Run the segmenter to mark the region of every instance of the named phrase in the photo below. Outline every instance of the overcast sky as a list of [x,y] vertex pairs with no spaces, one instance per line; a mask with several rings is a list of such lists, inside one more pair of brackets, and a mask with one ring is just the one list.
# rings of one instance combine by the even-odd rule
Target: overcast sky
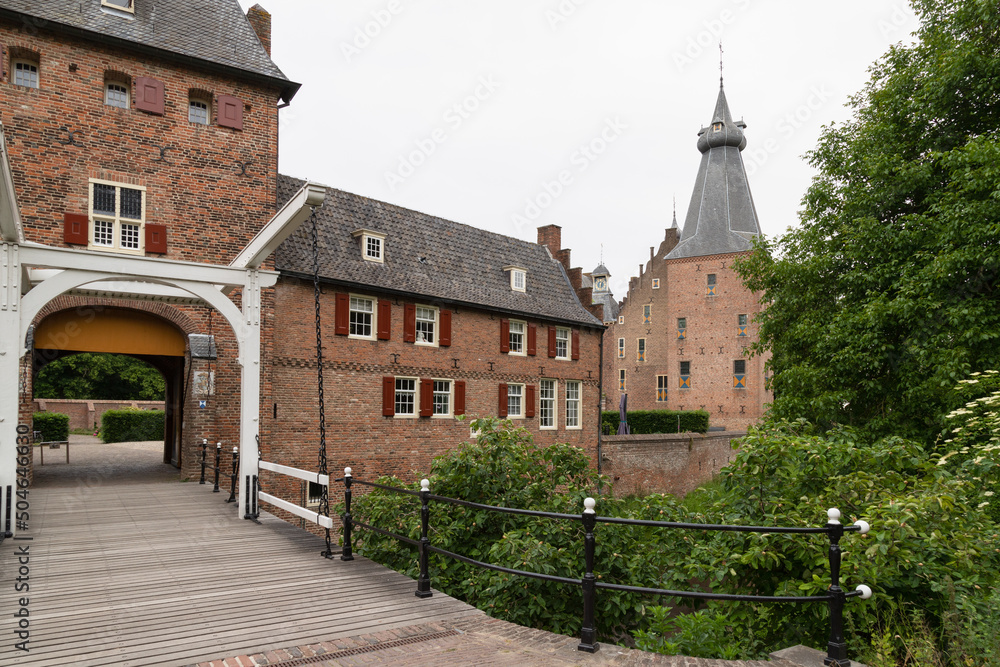
[[[868,67],[895,42],[910,43],[918,23],[905,0],[840,0],[836,3],[793,0],[708,0],[701,2],[643,0],[259,0],[273,16],[273,58],[289,78],[304,85],[289,107],[281,111],[280,170],[291,175],[533,242],[539,225],[562,226],[563,246],[571,248],[573,265],[591,272],[603,255],[617,299],[670,226],[674,196],[683,225],[700,158],[696,132],[710,122],[719,87],[719,40],[723,40],[725,87],[732,114],[746,121],[748,145],[743,155],[763,232],[772,237],[797,224],[799,204],[813,174],[802,156],[817,143],[821,126],[850,117],[844,103],[868,81]],[[239,0],[245,10],[255,2]]]

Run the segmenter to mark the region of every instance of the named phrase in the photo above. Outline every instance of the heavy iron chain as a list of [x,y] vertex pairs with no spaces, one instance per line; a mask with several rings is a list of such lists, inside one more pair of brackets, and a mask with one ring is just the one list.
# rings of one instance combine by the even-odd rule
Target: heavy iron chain
[[[318,227],[316,209],[313,208],[311,219],[311,230],[314,294],[316,347],[318,382],[319,427],[320,434],[319,457],[319,475],[328,475],[328,467],[326,445],[325,405],[324,400],[324,374],[322,344],[322,333],[319,273]],[[321,485],[321,496],[319,506],[319,514],[329,518],[329,506],[328,485]],[[331,537],[329,528],[325,528],[325,536],[326,550],[321,554],[328,558],[332,557]]]

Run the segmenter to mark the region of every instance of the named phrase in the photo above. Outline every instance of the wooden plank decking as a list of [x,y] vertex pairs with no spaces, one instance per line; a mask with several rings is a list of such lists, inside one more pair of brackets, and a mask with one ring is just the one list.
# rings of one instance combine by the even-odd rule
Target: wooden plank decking
[[[438,592],[424,601],[414,596],[416,582],[360,557],[351,563],[321,558],[322,539],[267,515],[260,526],[237,518],[235,506],[222,502],[227,494],[212,494],[210,485],[153,483],[71,488],[41,488],[30,492],[30,530],[18,536],[32,536],[32,541],[4,541],[0,547],[0,665],[182,665],[222,657],[482,613]],[[29,597],[30,639],[27,653],[14,649],[18,597]],[[30,592],[16,593],[17,547],[30,545]]]

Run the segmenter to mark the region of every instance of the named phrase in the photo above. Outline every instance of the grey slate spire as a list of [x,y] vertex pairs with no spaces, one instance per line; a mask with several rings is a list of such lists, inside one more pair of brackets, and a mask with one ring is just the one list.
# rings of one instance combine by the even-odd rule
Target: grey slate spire
[[680,242],[667,256],[667,260],[671,259],[721,254],[750,250],[750,238],[760,234],[759,224],[741,154],[746,145],[744,131],[746,124],[741,120],[734,123],[720,78],[720,90],[710,126],[701,129],[697,145],[702,157]]

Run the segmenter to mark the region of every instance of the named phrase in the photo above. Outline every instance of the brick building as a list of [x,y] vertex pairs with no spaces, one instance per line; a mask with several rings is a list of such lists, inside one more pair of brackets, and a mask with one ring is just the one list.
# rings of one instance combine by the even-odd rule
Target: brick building
[[[181,0],[0,0],[0,229],[3,277],[0,324],[0,491],[15,485],[17,424],[30,424],[32,379],[48,362],[78,352],[124,353],[149,361],[167,377],[165,458],[189,478],[197,475],[199,439],[240,446],[247,472],[256,473],[257,435],[272,461],[316,468],[317,390],[310,226],[302,227],[315,207],[319,226],[326,411],[331,468],[351,464],[362,474],[406,473],[427,467],[432,456],[469,437],[468,426],[453,419],[457,414],[509,416],[533,431],[540,442],[569,441],[596,452],[601,332],[600,312],[553,227],[540,230],[540,244],[532,244],[278,175],[278,109],[291,101],[300,86],[288,80],[270,58],[270,15],[258,5],[244,15],[235,0],[217,0],[194,7]],[[309,491],[292,484],[283,495],[296,502]]]
[[613,409],[622,393],[628,394],[628,409],[706,410],[713,428],[742,429],[760,419],[771,397],[764,386],[764,357],[747,357],[746,350],[757,334],[753,315],[761,310],[759,295],[746,289],[732,267],[733,260],[750,249],[750,240],[761,232],[741,154],[746,144],[744,121],[734,122],[721,84],[710,126],[700,130],[697,145],[702,157],[683,231],[678,228],[676,215],[658,248],[651,247],[649,260],[631,280],[616,321],[606,330],[603,389],[608,405]]

